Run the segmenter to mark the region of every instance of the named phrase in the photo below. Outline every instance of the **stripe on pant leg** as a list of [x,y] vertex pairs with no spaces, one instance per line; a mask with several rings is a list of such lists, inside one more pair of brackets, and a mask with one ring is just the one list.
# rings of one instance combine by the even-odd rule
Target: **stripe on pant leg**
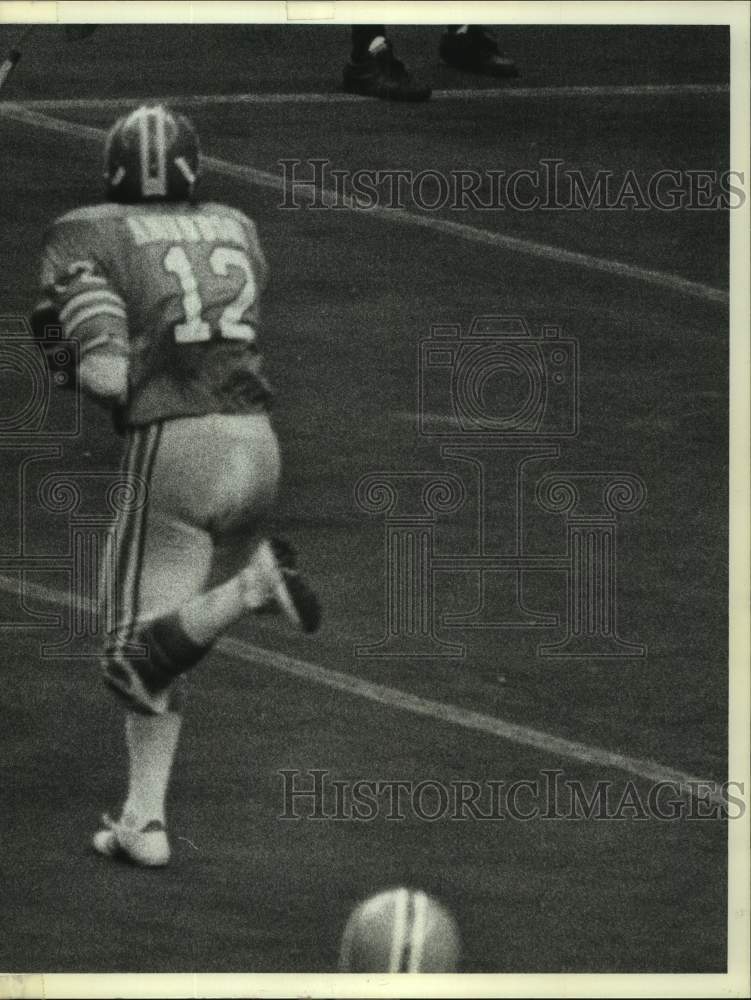
[[[105,571],[113,577],[113,585],[111,590],[105,588],[106,600],[112,600],[112,607],[107,610],[107,625],[108,637],[104,655],[109,656],[115,646],[119,630],[124,620],[125,570],[129,561],[129,555],[136,524],[136,510],[125,505],[118,514],[112,533],[112,553],[108,554],[110,561]],[[141,429],[137,428],[129,432],[128,440],[120,471],[126,484],[134,483],[137,468],[142,464],[144,445],[144,437]]]
[[108,653],[109,658],[117,662],[122,662],[135,632],[140,588],[140,580],[145,542],[145,526],[150,499],[148,495],[155,456],[161,435],[161,424],[152,424],[144,429],[134,430],[134,457],[131,474],[144,482],[147,492],[146,502],[127,514],[122,543],[118,555],[117,575],[122,584],[118,602],[118,615],[115,633],[115,643]]
[[[131,634],[135,629],[141,610],[141,578],[148,524],[149,506],[148,502],[142,506],[139,526],[135,540],[135,567],[132,597],[132,611]],[[149,425],[149,435],[142,474],[145,481],[147,490],[150,490],[153,470],[162,436],[163,423]]]
[[122,631],[120,635],[118,659],[122,659],[131,643],[135,633],[139,609],[140,589],[148,510],[150,502],[149,493],[154,462],[161,434],[161,424],[151,424],[145,429],[143,453],[140,458],[137,474],[144,483],[147,491],[147,501],[135,511],[133,533],[128,548],[123,603]]

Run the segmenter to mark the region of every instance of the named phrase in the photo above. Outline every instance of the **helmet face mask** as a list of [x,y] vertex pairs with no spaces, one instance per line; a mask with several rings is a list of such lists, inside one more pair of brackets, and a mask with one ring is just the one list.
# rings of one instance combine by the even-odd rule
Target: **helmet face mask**
[[104,154],[104,173],[107,200],[124,203],[135,203],[151,201],[192,201],[199,173],[200,153],[198,138],[192,123],[184,116],[175,114],[162,105],[150,106],[144,105],[117,120],[108,133]]

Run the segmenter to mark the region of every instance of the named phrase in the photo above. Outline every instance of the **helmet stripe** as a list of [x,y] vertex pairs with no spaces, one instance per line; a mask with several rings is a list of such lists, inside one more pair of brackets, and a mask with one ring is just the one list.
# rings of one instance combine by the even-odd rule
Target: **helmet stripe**
[[139,116],[141,173],[141,189],[143,197],[163,197],[167,194],[165,117],[163,107],[140,109],[135,113]]
[[117,121],[110,131],[105,144],[105,176],[109,198],[127,202],[164,198],[192,199],[193,191],[199,172],[199,153],[198,140],[192,123],[181,115],[175,116],[165,105],[142,105]]
[[427,898],[424,892],[416,891],[413,895],[414,914],[411,929],[409,961],[407,972],[420,972],[421,970],[427,923]]
[[174,161],[176,166],[191,188],[195,184],[196,176],[183,156],[178,156]]
[[134,113],[133,117],[137,120],[139,129],[139,140],[138,145],[141,170],[141,191],[144,195],[149,182],[149,170],[148,166],[149,156],[149,141],[147,117],[147,112],[146,108],[140,108]]
[[408,907],[410,894],[406,888],[399,888],[394,895],[394,910],[393,927],[388,972],[396,973],[401,971],[403,956],[407,940]]

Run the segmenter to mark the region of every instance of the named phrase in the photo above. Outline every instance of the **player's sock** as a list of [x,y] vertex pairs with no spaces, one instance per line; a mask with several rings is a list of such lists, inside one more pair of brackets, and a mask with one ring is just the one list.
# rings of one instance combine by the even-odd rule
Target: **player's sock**
[[386,38],[385,25],[353,25],[352,30],[352,62],[358,62],[364,59],[375,50],[386,44]]
[[142,638],[149,646],[151,666],[155,674],[164,677],[176,677],[197,663],[221,634],[248,610],[257,610],[267,603],[271,594],[269,576],[251,560],[250,564],[228,581],[187,601],[178,611],[152,622],[142,634]]
[[196,647],[205,649],[232,624],[248,610],[257,610],[270,599],[269,579],[257,572],[252,563],[225,583],[204,594],[200,594],[186,603],[173,618],[172,624]]
[[215,640],[230,619],[229,608],[234,606],[234,602],[220,602],[215,599],[216,594],[212,591],[189,601],[180,609],[150,623],[140,634],[140,639],[149,649],[148,678],[152,687],[162,689],[195,665],[206,655]]
[[140,631],[138,640],[147,646],[149,653],[147,665],[140,670],[141,680],[152,694],[165,689],[177,678],[193,667],[204,657],[218,637],[245,612],[265,609],[272,597],[274,587],[279,581],[279,571],[269,546],[260,546],[247,566],[228,581],[203,594],[191,598],[176,611],[153,621]]
[[162,715],[142,715],[129,712],[126,716],[125,730],[129,764],[129,779],[128,794],[123,810],[123,817],[128,817],[128,824],[140,828],[153,820],[165,822],[165,800],[172,766],[178,742],[182,719],[178,712],[169,711]]
[[228,581],[203,594],[198,595],[181,607],[178,617],[185,632],[196,644],[212,642],[244,612],[243,595],[241,576],[237,574]]
[[262,539],[245,568],[225,583],[189,600],[176,612],[152,623],[142,634],[142,639],[148,643],[150,654],[149,661],[152,680],[162,687],[197,663],[221,634],[247,611],[262,613],[268,612],[284,614],[293,624],[307,632],[315,632],[320,625],[321,613],[319,599],[297,572],[295,552],[287,541],[279,538]]
[[387,50],[388,44],[386,37],[382,35],[377,35],[368,46],[367,53],[370,57],[376,55],[380,52]]

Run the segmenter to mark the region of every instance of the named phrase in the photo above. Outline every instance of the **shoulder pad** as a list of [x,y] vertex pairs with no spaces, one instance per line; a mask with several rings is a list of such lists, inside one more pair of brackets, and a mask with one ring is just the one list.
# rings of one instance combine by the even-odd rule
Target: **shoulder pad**
[[239,209],[222,203],[210,202],[206,202],[200,204],[200,209],[212,214],[223,214],[228,215],[245,225],[253,225],[252,220],[243,212]]
[[123,217],[126,213],[127,206],[111,203],[104,203],[90,206],[85,206],[69,211],[55,220],[55,224],[71,222],[96,222],[108,219]]

